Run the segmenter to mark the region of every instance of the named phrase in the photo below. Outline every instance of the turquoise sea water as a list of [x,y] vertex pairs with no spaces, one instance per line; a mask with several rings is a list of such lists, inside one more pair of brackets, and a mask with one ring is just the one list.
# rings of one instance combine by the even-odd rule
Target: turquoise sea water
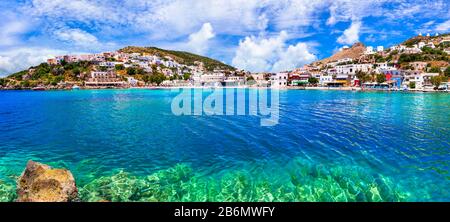
[[43,92],[21,91],[0,91],[0,201],[12,201],[15,197],[15,180],[21,173],[29,159],[45,163],[55,167],[69,168],[75,176],[82,201],[348,201],[450,201],[450,94],[440,94],[291,90],[280,91],[280,123],[271,127],[260,126],[260,117],[247,115],[241,116],[174,116],[171,111],[171,101],[179,92],[168,90],[81,90]]

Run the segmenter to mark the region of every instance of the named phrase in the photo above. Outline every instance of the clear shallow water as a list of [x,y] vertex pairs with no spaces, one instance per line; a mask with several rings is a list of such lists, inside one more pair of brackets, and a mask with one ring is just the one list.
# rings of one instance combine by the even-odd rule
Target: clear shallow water
[[280,91],[280,123],[272,127],[262,127],[258,116],[174,116],[171,111],[171,101],[179,92],[167,90],[83,90],[75,91],[32,92],[28,91],[0,91],[0,202],[14,199],[14,181],[24,168],[29,158],[56,167],[65,167],[72,171],[80,188],[80,196],[83,201],[109,200],[114,201],[450,201],[450,94],[371,93],[339,91]]

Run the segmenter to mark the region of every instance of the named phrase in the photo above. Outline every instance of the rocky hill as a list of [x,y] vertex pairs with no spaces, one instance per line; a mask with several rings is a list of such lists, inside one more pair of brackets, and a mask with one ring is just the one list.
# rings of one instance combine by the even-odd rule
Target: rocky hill
[[326,64],[326,63],[335,61],[346,58],[358,59],[364,53],[365,49],[365,48],[364,44],[360,43],[356,43],[349,48],[343,49],[330,57],[319,61],[314,62],[313,65]]
[[236,69],[233,67],[213,59],[206,57],[187,52],[181,51],[166,50],[154,47],[143,47],[129,46],[119,50],[119,52],[128,53],[146,53],[162,57],[169,56],[177,62],[181,64],[190,65],[194,65],[194,62],[198,61],[203,63],[206,69],[210,71],[217,69],[228,70],[233,71]]

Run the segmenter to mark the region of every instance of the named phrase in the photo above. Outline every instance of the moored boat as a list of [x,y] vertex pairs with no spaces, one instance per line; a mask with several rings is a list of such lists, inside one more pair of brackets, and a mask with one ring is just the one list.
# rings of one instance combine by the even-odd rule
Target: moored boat
[[46,88],[42,86],[38,86],[31,89],[34,91],[45,91],[46,89]]

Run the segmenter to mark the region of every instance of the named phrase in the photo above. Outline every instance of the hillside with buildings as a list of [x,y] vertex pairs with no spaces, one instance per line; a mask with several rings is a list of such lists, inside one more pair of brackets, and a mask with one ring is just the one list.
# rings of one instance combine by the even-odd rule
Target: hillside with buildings
[[344,48],[330,57],[296,69],[288,73],[287,85],[296,86],[308,86],[313,85],[325,87],[360,87],[364,89],[417,90],[449,89],[450,68],[449,64],[450,60],[450,34],[434,35],[429,34],[416,36],[407,40],[400,44],[391,46],[388,49],[383,46],[365,46],[361,43],[357,43],[349,48]]
[[235,70],[235,68],[233,67],[213,59],[206,57],[187,52],[161,49],[156,47],[140,47],[131,46],[118,50],[118,52],[131,54],[135,53],[139,53],[143,55],[155,55],[160,57],[164,59],[164,58],[168,57],[181,64],[184,64],[189,66],[193,65],[197,62],[202,62],[204,66],[207,70],[212,71],[216,69],[229,70]]
[[39,88],[50,89],[54,88],[63,89],[82,87],[87,88],[104,88],[151,87],[155,86],[172,87],[209,87],[238,86],[247,87],[251,86],[280,88],[285,87],[315,87],[349,89],[398,90],[449,90],[450,66],[450,34],[434,35],[427,34],[413,37],[399,44],[388,47],[380,46],[366,46],[361,43],[356,43],[350,47],[343,48],[338,52],[330,57],[287,72],[273,73],[252,73],[244,71],[238,71],[232,67],[212,59],[186,52],[166,50],[153,47],[127,47],[117,51],[85,55],[66,55],[53,58],[42,64],[14,74],[0,80],[0,87],[4,89]]
[[187,85],[191,83],[193,79],[216,78],[239,75],[235,68],[213,59],[186,52],[166,50],[153,47],[127,47],[117,51],[83,55],[66,55],[60,56],[50,59],[46,62],[34,67],[13,74],[0,80],[0,87],[7,89],[33,88],[37,87],[48,88],[68,88],[81,86],[88,88],[130,87],[141,86],[172,85]]

